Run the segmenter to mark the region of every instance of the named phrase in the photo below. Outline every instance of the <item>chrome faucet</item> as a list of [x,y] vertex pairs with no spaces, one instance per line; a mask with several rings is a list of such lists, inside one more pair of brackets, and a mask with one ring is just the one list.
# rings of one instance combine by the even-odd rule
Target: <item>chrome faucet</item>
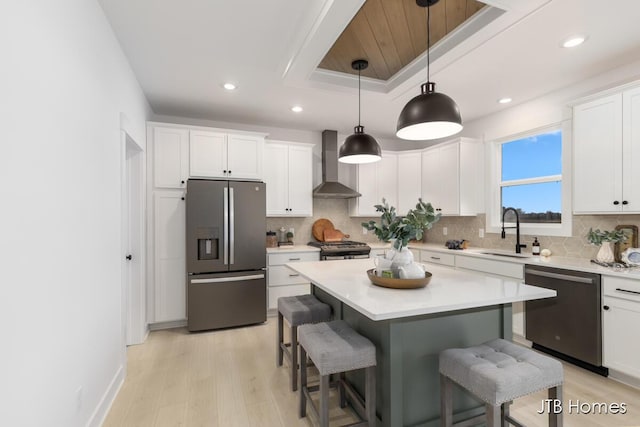
[[[527,244],[520,244],[520,230],[519,215],[516,209],[510,207],[503,210],[502,221],[502,227],[501,238],[505,240],[506,236],[505,229],[516,228],[516,241],[515,252],[519,254],[521,253],[521,248],[525,248]],[[514,212],[516,216],[516,227],[505,227],[504,222],[505,214],[510,210]]]

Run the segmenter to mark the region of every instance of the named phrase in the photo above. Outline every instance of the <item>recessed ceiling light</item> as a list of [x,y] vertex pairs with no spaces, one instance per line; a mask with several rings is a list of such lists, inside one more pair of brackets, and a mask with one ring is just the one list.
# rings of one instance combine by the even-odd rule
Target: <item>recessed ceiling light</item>
[[232,83],[228,82],[226,84],[225,82],[223,86],[225,90],[231,91],[236,89],[236,85]]
[[511,102],[512,100],[512,98],[506,97],[502,98],[499,98],[497,102],[501,104],[506,104]]
[[297,105],[292,107],[291,106],[291,111],[296,112],[294,113],[299,113],[303,111],[303,108],[301,106]]
[[563,41],[562,44],[563,47],[568,48],[575,47],[582,44],[586,39],[586,37],[584,36],[571,36]]

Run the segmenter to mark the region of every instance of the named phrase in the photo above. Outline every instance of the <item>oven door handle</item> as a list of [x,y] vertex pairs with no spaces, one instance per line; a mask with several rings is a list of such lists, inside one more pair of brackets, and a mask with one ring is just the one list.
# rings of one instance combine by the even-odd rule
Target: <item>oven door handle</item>
[[525,275],[531,275],[545,277],[555,279],[572,282],[590,284],[594,284],[594,279],[585,277],[581,277],[558,273],[537,270],[533,269],[525,268]]

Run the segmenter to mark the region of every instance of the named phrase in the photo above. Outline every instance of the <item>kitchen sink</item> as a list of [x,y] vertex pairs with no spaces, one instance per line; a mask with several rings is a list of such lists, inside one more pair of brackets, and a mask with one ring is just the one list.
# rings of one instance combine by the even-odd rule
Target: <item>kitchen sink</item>
[[525,254],[510,253],[498,252],[490,252],[487,251],[479,253],[483,254],[497,256],[507,257],[516,258],[530,258],[530,256]]

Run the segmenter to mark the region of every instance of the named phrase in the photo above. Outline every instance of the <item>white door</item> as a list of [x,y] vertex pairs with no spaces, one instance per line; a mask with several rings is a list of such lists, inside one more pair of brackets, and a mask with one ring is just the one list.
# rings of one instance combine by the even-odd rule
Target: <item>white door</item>
[[573,207],[575,213],[604,212],[621,212],[622,192],[622,100],[621,93],[610,96],[574,107],[574,130],[573,141],[574,159],[573,168],[574,172]]
[[308,146],[299,146],[291,145],[288,149],[288,206],[290,215],[301,216],[312,216],[313,209],[312,188],[312,148]]
[[[381,160],[375,164],[377,169],[377,174],[376,178],[377,182],[377,199],[375,204],[381,204],[383,197],[390,206],[398,206],[398,167],[397,154],[383,151]],[[372,207],[373,216],[379,216],[380,214]]]
[[144,273],[145,265],[143,244],[144,240],[144,195],[143,191],[144,153],[136,143],[123,131],[122,136],[124,150],[122,193],[122,257],[123,261],[122,274],[123,318],[125,341],[127,345],[143,343],[146,333],[146,294]]
[[640,212],[640,170],[640,88],[624,92],[623,97],[623,164],[622,168],[623,178],[623,191],[622,210],[625,212]]
[[459,156],[458,152],[459,146],[458,142],[442,146],[439,150],[440,152],[440,171],[439,175],[435,177],[440,188],[440,212],[444,215],[457,215],[459,212]]
[[227,138],[228,142],[227,149],[228,173],[228,177],[232,179],[262,179],[262,154],[264,142],[264,138],[254,136],[229,134]]
[[414,209],[421,195],[421,153],[416,152],[414,153],[403,153],[398,155],[398,200],[397,213],[402,216],[406,215],[409,210]]
[[185,188],[186,181],[188,174],[188,131],[184,129],[180,129],[164,127],[153,127],[153,161],[154,186],[160,188]]
[[271,216],[284,215],[288,214],[288,172],[287,168],[288,150],[288,146],[281,144],[269,143],[265,145],[264,156],[265,156],[264,175],[264,180],[266,184],[266,210],[267,216]]
[[189,165],[190,176],[194,177],[213,178],[225,178],[228,176],[227,169],[227,137],[225,133],[206,131],[190,131],[189,142]]

